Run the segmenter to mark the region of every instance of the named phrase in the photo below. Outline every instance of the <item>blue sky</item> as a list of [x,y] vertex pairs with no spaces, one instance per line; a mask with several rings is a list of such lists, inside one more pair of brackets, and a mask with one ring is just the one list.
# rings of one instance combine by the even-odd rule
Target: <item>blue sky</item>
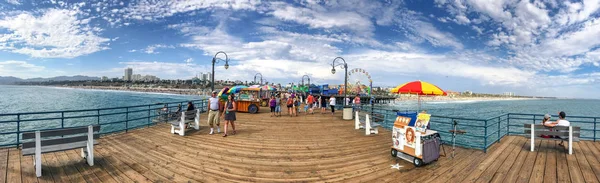
[[[250,80],[258,71],[270,82],[282,83],[297,82],[306,74],[311,76],[313,83],[342,83],[344,77],[340,68],[336,74],[331,74],[331,61],[339,56],[346,60],[350,69],[361,68],[369,72],[376,86],[393,86],[413,80],[429,81],[445,89],[457,91],[471,90],[476,92],[499,93],[510,91],[522,95],[550,96],[588,98],[600,98],[600,0],[571,1],[549,0],[536,0],[530,1],[504,0],[362,1],[355,0],[325,1],[314,0],[294,1],[211,0],[165,1],[53,1],[0,0],[0,76],[15,76],[24,78],[75,75],[121,77],[124,68],[131,67],[136,74],[149,74],[168,79],[190,78],[200,72],[209,72],[213,55],[219,51],[227,52],[231,67],[226,71],[221,63],[217,64],[217,80]],[[368,82],[365,76],[351,75],[350,82]]]

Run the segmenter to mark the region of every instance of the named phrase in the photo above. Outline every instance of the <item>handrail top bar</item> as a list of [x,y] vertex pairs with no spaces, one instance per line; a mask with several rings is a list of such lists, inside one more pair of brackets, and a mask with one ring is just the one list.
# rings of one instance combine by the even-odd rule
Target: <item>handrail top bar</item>
[[206,101],[206,99],[199,99],[195,100],[192,100],[176,102],[164,102],[152,104],[139,105],[131,106],[116,107],[106,108],[89,109],[73,110],[53,111],[34,112],[16,113],[10,113],[0,114],[0,116],[5,116],[24,115],[45,114],[55,113],[59,113],[80,112],[86,112],[93,111],[106,110],[123,109],[128,108],[143,107],[155,105],[173,104],[176,103],[185,103],[190,101],[194,102],[201,101]]
[[[507,114],[515,115],[519,115],[536,116],[543,116],[546,114],[536,114],[520,113],[509,113]],[[567,116],[567,118],[600,118],[600,117],[590,116]],[[558,117],[558,115],[550,115],[553,117]]]

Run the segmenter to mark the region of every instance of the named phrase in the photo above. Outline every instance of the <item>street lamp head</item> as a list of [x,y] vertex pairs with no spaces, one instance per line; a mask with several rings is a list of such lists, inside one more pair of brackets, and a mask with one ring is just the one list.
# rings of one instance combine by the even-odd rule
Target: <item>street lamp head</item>
[[335,74],[336,71],[335,68],[332,68],[331,73],[334,74]]
[[229,67],[228,63],[227,63],[224,65],[225,69],[228,69]]

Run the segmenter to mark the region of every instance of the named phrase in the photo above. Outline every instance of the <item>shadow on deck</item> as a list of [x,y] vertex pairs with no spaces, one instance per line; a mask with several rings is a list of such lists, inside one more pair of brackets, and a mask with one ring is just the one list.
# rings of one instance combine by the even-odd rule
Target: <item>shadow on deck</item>
[[[382,129],[378,135],[365,136],[363,131],[353,130],[353,121],[342,121],[339,113],[334,116],[323,114],[306,115],[301,113],[299,117],[270,117],[268,112],[257,114],[238,114],[238,121],[236,127],[238,134],[223,138],[222,134],[208,135],[209,130],[204,120],[199,131],[191,130],[183,137],[169,133],[170,127],[165,124],[102,137],[96,148],[96,166],[90,167],[79,156],[77,150],[43,154],[43,176],[37,179],[33,169],[32,156],[21,156],[19,149],[11,148],[0,149],[0,182],[189,182],[283,182],[344,181],[397,182],[579,182],[600,182],[600,143],[587,141],[575,143],[573,155],[567,155],[564,148],[557,145],[556,141],[536,141],[536,152],[530,152],[528,139],[518,136],[507,136],[491,147],[487,153],[477,150],[457,148],[455,159],[450,158],[451,148],[445,147],[448,156],[423,167],[416,168],[410,162],[390,157],[391,133]],[[398,163],[403,166],[400,170],[391,169],[390,165]]]

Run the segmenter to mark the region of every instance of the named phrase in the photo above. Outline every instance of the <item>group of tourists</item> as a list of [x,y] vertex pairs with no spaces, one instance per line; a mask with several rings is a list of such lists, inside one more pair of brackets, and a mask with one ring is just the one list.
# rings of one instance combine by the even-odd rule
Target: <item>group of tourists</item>
[[334,96],[328,98],[324,96],[314,96],[310,94],[305,97],[303,95],[299,95],[295,93],[287,93],[285,94],[273,94],[269,101],[269,106],[271,110],[271,117],[280,117],[282,105],[287,106],[287,113],[290,117],[297,116],[300,111],[301,104],[304,104],[304,112],[307,114],[314,114],[314,110],[321,110],[321,114],[326,114],[328,104],[331,109],[332,116],[335,113],[336,99]]
[[221,133],[219,127],[221,118],[225,121],[224,128],[223,126],[224,132],[223,137],[228,137],[228,125],[231,125],[232,132],[231,135],[235,135],[236,133],[235,127],[236,115],[235,113],[237,109],[237,104],[235,101],[235,94],[228,94],[228,98],[223,107],[223,109],[221,108],[219,100],[217,97],[217,92],[213,90],[211,97],[209,98],[208,105],[209,112],[208,117],[208,123],[210,127],[210,135],[215,133],[214,129],[216,125],[216,133]]

